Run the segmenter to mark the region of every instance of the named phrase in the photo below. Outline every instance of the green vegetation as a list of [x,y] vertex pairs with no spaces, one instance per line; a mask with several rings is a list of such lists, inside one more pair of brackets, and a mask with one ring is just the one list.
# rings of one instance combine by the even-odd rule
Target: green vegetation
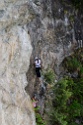
[[53,110],[51,114],[51,125],[56,125],[54,124],[61,125],[71,125],[71,124],[73,125],[73,123],[75,124],[76,119],[79,118],[83,117],[83,80],[78,81],[78,83],[76,83],[70,78],[64,78],[55,85],[54,90],[53,90],[55,95],[53,99]]
[[52,103],[53,109],[51,113],[50,118],[51,125],[79,125],[77,124],[83,125],[83,60],[82,55],[83,57],[83,52],[79,51],[74,55],[71,55],[73,56],[66,58],[68,59],[65,59],[64,63],[64,67],[66,68],[68,73],[72,74],[76,72],[77,73],[77,77],[72,77],[66,76],[57,83],[55,85],[53,89],[53,92],[54,94]]
[[83,75],[83,53],[80,49],[77,53],[75,51],[76,54],[71,56],[71,57],[66,58],[63,63],[63,66],[67,68],[66,69],[69,71],[67,72],[74,73],[72,72],[77,72],[80,79]]
[[53,70],[52,69],[48,69],[46,73],[44,73],[44,75],[46,82],[51,84],[54,83],[55,79],[55,74]]
[[39,112],[39,107],[36,107],[35,110],[36,120],[36,124],[39,125],[46,125],[46,124],[41,115]]
[[74,22],[74,15],[70,15],[69,19],[70,19],[71,22]]

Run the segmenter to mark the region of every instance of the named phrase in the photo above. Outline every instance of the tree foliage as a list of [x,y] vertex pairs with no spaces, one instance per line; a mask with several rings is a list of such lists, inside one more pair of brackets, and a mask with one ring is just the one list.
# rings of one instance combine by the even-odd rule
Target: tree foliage
[[51,125],[78,125],[78,124],[82,125],[83,123],[83,64],[82,60],[83,61],[81,57],[82,55],[78,53],[76,56],[76,54],[71,57],[69,57],[69,58],[65,60],[64,64],[68,71],[68,72],[72,73],[77,72],[78,76],[75,78],[74,78],[67,76],[62,79],[54,86],[53,91],[54,95],[53,100],[53,111],[51,113],[50,119]]

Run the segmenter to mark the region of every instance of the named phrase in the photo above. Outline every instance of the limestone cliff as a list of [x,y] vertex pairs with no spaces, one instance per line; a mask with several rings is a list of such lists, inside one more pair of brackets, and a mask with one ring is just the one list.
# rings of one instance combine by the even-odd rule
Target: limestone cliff
[[28,21],[28,10],[26,5],[26,1],[18,0],[18,1],[13,0],[11,1],[7,0],[5,1],[0,1],[0,113],[1,111],[0,119],[1,125],[35,125],[35,119],[33,109],[29,95],[27,95],[25,91],[25,87],[27,84],[27,82],[26,73],[29,67],[30,62],[30,58],[32,51],[31,40],[29,34],[21,27],[26,23],[23,23]]
[[[27,32],[30,34],[33,48],[33,50],[31,58],[30,69],[28,73],[28,79],[30,84],[29,85],[27,89],[32,93],[28,88],[32,88],[34,89],[33,85],[35,81],[35,76],[33,70],[33,64],[34,58],[35,56],[39,56],[42,60],[42,64],[43,70],[47,70],[46,69],[51,67],[55,72],[57,76],[61,76],[59,75],[63,72],[60,66],[62,61],[64,60],[64,58],[70,55],[74,52],[74,50],[78,48],[77,39],[78,41],[78,30],[80,30],[82,39],[83,40],[83,15],[81,12],[81,11],[75,9],[72,5],[71,1],[69,0],[67,1],[63,0],[57,1],[59,0],[31,0],[30,2],[31,8],[29,9],[31,14],[33,18],[26,26],[26,30],[28,28]],[[82,47],[79,48],[82,48],[83,46],[83,41],[82,42]],[[29,75],[30,73],[31,75],[31,76]]]
[[[41,57],[42,61],[43,69],[47,69],[49,67],[53,68],[55,70],[56,74],[60,74],[60,72],[59,68],[62,61],[65,57],[70,55],[73,51],[77,43],[76,40],[76,34],[78,29],[82,30],[81,31],[81,36],[83,33],[83,22],[82,24],[83,15],[81,14],[77,11],[71,6],[71,2],[68,1],[64,3],[64,2],[56,0],[0,0],[0,109],[1,113],[0,117],[1,125],[35,125],[35,118],[33,109],[29,95],[26,93],[25,88],[28,83],[28,93],[30,89],[31,94],[32,93],[34,88],[35,76],[33,72],[33,65],[34,57],[37,56]],[[26,75],[27,71],[28,73],[26,78]],[[30,88],[31,88],[33,89],[31,91]],[[28,80],[27,82],[27,78],[28,76]]]

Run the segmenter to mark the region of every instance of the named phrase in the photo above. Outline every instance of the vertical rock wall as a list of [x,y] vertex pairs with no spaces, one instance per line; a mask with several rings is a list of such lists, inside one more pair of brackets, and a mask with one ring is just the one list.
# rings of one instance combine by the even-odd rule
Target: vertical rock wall
[[[77,46],[77,41],[76,36],[77,36],[76,32],[78,31],[79,24],[81,29],[81,36],[83,36],[82,24],[83,16],[82,12],[79,17],[78,16],[78,12],[72,5],[70,0],[67,1],[63,0],[31,0],[29,8],[30,7],[29,11],[33,18],[26,26],[26,30],[28,27],[28,30],[30,34],[33,48],[33,52],[32,52],[30,69],[28,75],[29,84],[28,88],[31,88],[34,84],[35,80],[35,76],[33,70],[33,64],[34,58],[35,56],[39,56],[42,60],[42,64],[43,70],[50,68],[54,69],[58,77],[61,73],[61,68],[60,66],[65,57],[69,56],[73,53]],[[31,76],[29,75],[30,73],[31,75]],[[29,92],[30,89],[28,89]],[[78,18],[78,20],[76,19]],[[31,94],[31,91],[30,92]]]
[[30,58],[32,53],[32,49],[30,36],[23,27],[30,19],[29,16],[28,8],[25,0],[4,0],[6,1],[1,0],[0,3],[0,124],[3,125],[35,125],[35,118],[33,109],[31,101],[29,96],[25,91],[25,87],[28,83],[27,80],[26,73],[28,70],[30,63]]
[[[75,20],[77,22],[75,18],[77,15],[77,11],[75,17],[75,12],[71,5],[72,4],[68,1],[64,3],[60,0],[61,1],[55,0],[0,0],[0,112],[1,110],[0,120],[2,125],[21,125],[19,124],[28,125],[35,125],[35,121],[34,114],[31,102],[29,97],[26,93],[25,91],[25,87],[27,86],[26,72],[28,71],[28,75],[29,85],[32,85],[32,87],[28,87],[30,91],[34,85],[35,79],[34,77],[33,66],[34,57],[37,56],[41,57],[43,69],[47,69],[49,67],[53,68],[57,73],[58,75],[60,71],[59,67],[62,61],[65,57],[70,55],[74,50],[74,43],[76,43],[75,36],[75,34],[77,30],[77,24],[79,27],[79,22],[81,28],[82,24],[82,20],[75,24]],[[83,18],[82,14],[79,19],[83,19]],[[31,59],[31,64],[30,62],[30,57]],[[83,30],[81,30],[82,32],[83,34]],[[30,63],[31,65],[29,66]]]
[[[79,19],[78,16],[78,11],[72,6],[71,1],[59,0],[61,1],[55,0],[31,0],[30,4],[32,9],[34,12],[30,14],[32,15],[33,13],[34,17],[33,20],[28,23],[27,26],[31,37],[32,43],[32,45],[34,49],[32,57],[33,58],[36,56],[38,56],[42,58],[42,64],[45,70],[46,69],[49,67],[53,68],[55,67],[57,70],[57,68],[61,63],[64,58],[72,54],[77,45],[76,36],[77,36],[76,32],[78,31],[78,27],[81,28],[81,36],[83,36],[82,25],[82,15],[81,13]],[[57,66],[56,68],[55,65]],[[78,20],[76,19],[78,18]]]
[[[26,93],[25,91],[25,87],[27,84],[26,73],[29,67],[30,62],[30,58],[32,51],[32,49],[30,37],[26,32],[26,31],[19,27],[13,27],[7,34],[3,33],[3,35],[0,39],[0,110],[1,114],[0,117],[1,125],[21,125],[19,124],[28,125],[35,125],[35,121],[34,116],[32,105],[29,97]],[[3,39],[7,39],[7,38],[9,39],[8,42],[4,42]]]

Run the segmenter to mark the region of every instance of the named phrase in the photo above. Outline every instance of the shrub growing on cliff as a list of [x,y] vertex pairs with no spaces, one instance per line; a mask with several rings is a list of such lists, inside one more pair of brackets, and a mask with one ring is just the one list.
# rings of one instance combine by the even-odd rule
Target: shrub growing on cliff
[[[55,85],[53,90],[54,94],[53,103],[53,110],[51,114],[51,115],[50,119],[51,118],[50,122],[51,120],[51,125],[56,125],[54,124],[61,125],[75,125],[79,124],[77,123],[78,121],[80,125],[82,125],[83,123],[83,61],[81,57],[81,53],[78,53],[72,56],[67,58],[64,62],[65,68],[67,68],[67,72],[71,72],[69,73],[72,74],[75,72],[79,72],[78,73],[77,77],[71,78],[68,77],[64,78],[56,84]],[[83,55],[83,52],[82,53]]]
[[72,72],[78,70],[78,67],[80,70],[82,66],[80,62],[77,58],[73,57],[68,58],[66,59],[64,65],[65,63],[65,65],[68,70],[68,71]]
[[[54,124],[61,125],[67,125],[67,121],[66,120],[68,116],[67,107],[67,105],[68,101],[72,95],[71,89],[70,91],[68,87],[69,80],[65,79],[62,79],[62,80],[58,82],[55,86],[53,91],[55,95],[53,99],[53,110],[51,114],[51,121],[52,125],[56,125]],[[70,80],[71,82],[72,84],[72,80]]]
[[44,77],[46,81],[47,82],[51,84],[54,83],[55,79],[55,74],[53,70],[52,69],[48,69],[46,73],[44,73]]
[[46,124],[41,115],[39,112],[39,107],[36,107],[35,110],[36,120],[36,124],[39,125],[46,125]]
[[50,122],[51,120],[51,125],[56,125],[54,124],[61,125],[72,125],[76,124],[76,121],[78,117],[79,119],[83,117],[83,90],[82,92],[83,88],[83,80],[79,80],[76,84],[71,78],[65,78],[63,79],[56,84],[53,91],[54,91],[54,95],[55,95],[53,99],[53,110],[50,117],[51,118]]

